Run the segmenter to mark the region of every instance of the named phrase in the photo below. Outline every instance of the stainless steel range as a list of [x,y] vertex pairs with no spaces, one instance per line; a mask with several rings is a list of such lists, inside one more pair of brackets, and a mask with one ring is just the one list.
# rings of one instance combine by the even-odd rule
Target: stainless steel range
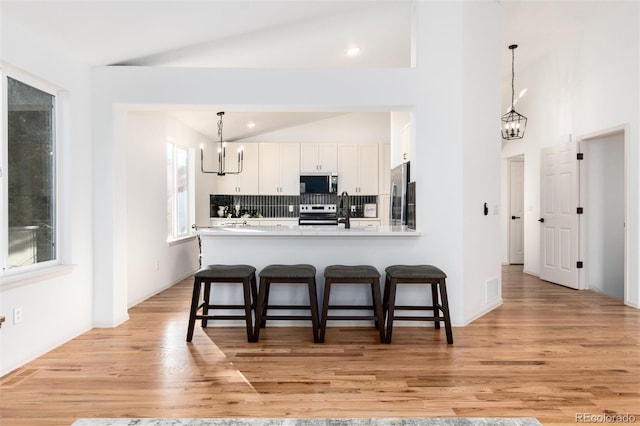
[[299,214],[299,225],[310,225],[308,226],[316,225],[332,225],[337,226],[338,222],[337,212],[337,208],[336,204],[301,204]]

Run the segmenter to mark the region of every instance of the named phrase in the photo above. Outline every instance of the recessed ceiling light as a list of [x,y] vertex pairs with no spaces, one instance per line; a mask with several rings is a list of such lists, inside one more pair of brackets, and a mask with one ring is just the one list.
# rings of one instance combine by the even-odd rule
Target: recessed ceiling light
[[347,55],[352,56],[357,56],[360,52],[360,48],[356,46],[352,47],[347,50]]
[[248,128],[253,128],[255,127],[255,123],[253,122],[249,122],[247,125]]

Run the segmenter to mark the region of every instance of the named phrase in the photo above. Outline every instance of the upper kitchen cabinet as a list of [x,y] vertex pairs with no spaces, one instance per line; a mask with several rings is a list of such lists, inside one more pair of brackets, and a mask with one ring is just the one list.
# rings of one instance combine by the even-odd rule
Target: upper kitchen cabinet
[[[239,194],[254,195],[258,193],[259,187],[258,183],[259,181],[258,167],[259,163],[259,151],[258,144],[252,143],[242,146],[244,147],[243,162],[243,171],[239,174],[229,174],[222,176],[216,176],[216,192],[219,194]],[[236,159],[232,156],[227,157],[227,168],[232,171],[237,171],[237,162],[231,161]]]
[[304,143],[300,145],[300,173],[336,173],[338,169],[337,164],[337,144],[308,144]]
[[385,195],[390,193],[390,188],[391,152],[390,143],[380,144],[379,151],[379,195]]
[[349,144],[349,145],[338,145],[338,178],[339,192],[346,191],[352,195],[378,195],[379,184],[378,180],[379,172],[378,152],[379,148],[377,144],[365,144],[361,145]]
[[259,149],[260,153],[259,158],[259,194],[264,195],[299,195],[300,145],[288,143],[259,143]]

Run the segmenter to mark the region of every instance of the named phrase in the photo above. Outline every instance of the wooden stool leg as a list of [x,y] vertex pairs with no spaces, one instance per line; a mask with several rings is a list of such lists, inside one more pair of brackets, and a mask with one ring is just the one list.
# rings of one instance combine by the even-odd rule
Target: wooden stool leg
[[397,280],[393,277],[389,282],[388,286],[389,288],[389,292],[387,309],[387,318],[386,343],[391,343],[394,317]]
[[265,279],[264,284],[266,288],[265,289],[265,294],[263,302],[263,313],[261,317],[261,321],[260,326],[262,328],[266,327],[266,318],[268,309],[270,290],[271,281],[267,279]]
[[[440,309],[438,301],[438,284],[433,282],[431,284],[430,282],[431,289],[433,312],[434,317],[439,317],[440,315]],[[435,319],[434,323],[435,329],[440,329],[440,321]]]
[[208,315],[208,311],[210,303],[210,298],[211,282],[205,281],[204,285],[203,296],[203,300],[204,300],[202,309],[202,313],[203,317],[201,320],[201,327],[206,328],[208,324],[208,321],[206,317]]
[[194,283],[190,313],[187,336],[186,341],[191,343],[193,335],[195,323],[195,319],[197,312],[199,303],[201,286],[201,281],[197,277],[194,281]]
[[386,276],[385,281],[384,293],[382,305],[383,305],[383,317],[386,321],[386,317],[388,309],[389,297],[389,286],[390,288],[389,282],[390,280],[388,276]]
[[258,295],[258,292],[257,287],[255,273],[251,278],[251,288],[252,304],[252,308],[255,312],[256,311],[256,307]]
[[[375,286],[374,283],[371,283],[371,294],[372,298],[373,316],[375,317],[374,326],[379,329],[378,310],[377,305],[375,302],[376,298],[375,291],[377,287],[378,291],[378,295],[379,293],[380,295],[379,286]],[[382,305],[381,296],[380,299],[380,313],[382,313]]]
[[254,342],[254,337],[252,316],[251,297],[251,278],[247,278],[242,281],[244,293],[244,306],[245,314],[246,330],[247,338],[248,342]]
[[317,293],[315,277],[309,279],[308,284],[310,307],[312,324],[314,340],[314,343],[319,343],[319,320],[317,300]]
[[254,334],[254,339],[256,342],[259,340],[260,328],[264,326],[264,321],[263,319],[266,315],[264,308],[266,298],[267,286],[266,278],[261,277],[260,280],[259,292],[256,304],[256,318]]
[[328,308],[330,294],[331,280],[329,277],[325,281],[323,300],[323,305],[321,317],[320,331],[319,336],[318,343],[323,343],[325,337]]
[[372,283],[373,302],[374,314],[377,318],[375,322],[380,336],[380,343],[386,343],[385,333],[384,328],[384,322],[383,318],[380,287],[379,282],[379,278],[375,278]]
[[448,344],[453,344],[453,340],[451,323],[449,309],[446,287],[445,279],[441,279],[439,283],[441,301],[442,305],[442,309],[444,316],[445,327],[447,339]]

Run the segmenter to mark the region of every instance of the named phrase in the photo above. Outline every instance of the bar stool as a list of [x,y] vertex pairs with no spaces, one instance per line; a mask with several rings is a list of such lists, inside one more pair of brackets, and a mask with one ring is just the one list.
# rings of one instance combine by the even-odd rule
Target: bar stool
[[[383,312],[381,302],[381,296],[379,284],[380,275],[377,269],[372,266],[366,265],[351,266],[337,265],[326,266],[324,273],[325,282],[319,342],[324,342],[327,320],[373,320],[380,336],[380,342],[385,344]],[[329,305],[331,287],[335,284],[369,284],[371,288],[372,298],[372,305]],[[355,316],[351,315],[328,315],[328,309],[348,310],[361,309],[372,310],[372,315],[368,316],[359,315]]]
[[[435,329],[440,329],[440,321],[444,321],[448,344],[453,344],[453,339],[450,318],[446,286],[446,274],[437,267],[430,265],[394,265],[386,268],[386,274],[383,307],[386,320],[386,333],[387,343],[391,343],[393,324],[393,320],[426,321],[435,321]],[[432,306],[396,306],[395,302],[397,286],[399,284],[423,284],[431,286]],[[433,316],[397,316],[395,310],[429,310],[433,312]],[[440,293],[441,304],[438,303],[438,288]]]
[[[255,268],[248,265],[211,265],[199,269],[194,276],[194,284],[187,335],[187,343],[192,340],[195,322],[197,320],[201,320],[202,328],[207,327],[208,320],[219,320],[244,319],[246,324],[247,341],[253,341],[252,302],[256,298],[257,292],[255,272]],[[211,283],[243,283],[244,305],[237,305],[210,304],[210,297]],[[244,309],[244,315],[214,315],[208,311],[219,309]],[[204,284],[203,302],[200,304],[200,292],[202,284]],[[202,315],[196,314],[202,308]]]
[[[313,338],[314,342],[318,343],[319,318],[318,314],[316,280],[316,267],[307,264],[287,265],[276,264],[267,266],[260,272],[260,282],[258,300],[256,308],[256,322],[254,334],[254,341],[258,341],[261,328],[266,326],[266,320],[311,320],[312,324]],[[271,284],[276,283],[294,283],[307,284],[309,295],[309,305],[269,305],[269,296]],[[310,316],[306,315],[268,315],[268,309],[291,309],[295,310],[306,309],[310,309]]]

